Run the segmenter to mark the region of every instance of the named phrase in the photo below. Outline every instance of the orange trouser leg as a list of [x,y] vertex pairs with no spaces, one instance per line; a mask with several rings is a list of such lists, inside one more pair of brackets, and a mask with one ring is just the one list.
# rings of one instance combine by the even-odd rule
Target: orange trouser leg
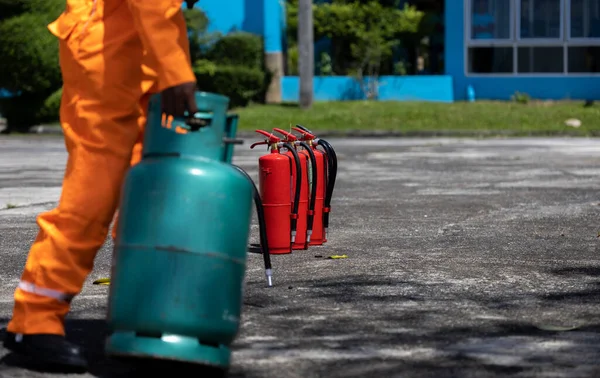
[[[133,166],[141,161],[142,156],[144,132],[147,120],[148,106],[150,98],[156,91],[157,75],[155,71],[150,66],[155,64],[149,60],[148,56],[145,56],[146,60],[143,65],[142,69],[144,76],[142,83],[142,91],[144,94],[140,102],[142,113],[138,121],[139,132],[138,137],[132,151],[132,155],[130,165]],[[115,215],[112,227],[111,236],[112,240],[116,240],[118,223],[118,210]]]
[[[150,94],[148,94],[143,97],[141,102],[141,106],[144,111],[142,116],[140,117],[138,125],[140,129],[138,137],[132,151],[130,166],[133,166],[140,162],[142,157],[143,143],[143,138],[146,120],[148,103],[149,103]],[[118,219],[118,211],[116,211],[114,218],[111,234],[111,238],[115,240],[117,235]]]
[[108,17],[102,17],[101,1],[95,10],[90,9],[91,20],[78,23],[73,32],[60,41],[60,59],[63,78],[63,99],[61,105],[61,123],[64,130],[68,159],[59,205],[51,211],[40,214],[37,220],[40,231],[30,250],[21,281],[15,293],[15,304],[8,331],[25,334],[47,333],[64,335],[63,319],[69,309],[71,299],[80,292],[86,278],[92,270],[95,255],[104,242],[119,199],[122,180],[131,160],[132,149],[139,135],[138,121],[142,115],[141,100],[142,63],[143,49],[125,1]]

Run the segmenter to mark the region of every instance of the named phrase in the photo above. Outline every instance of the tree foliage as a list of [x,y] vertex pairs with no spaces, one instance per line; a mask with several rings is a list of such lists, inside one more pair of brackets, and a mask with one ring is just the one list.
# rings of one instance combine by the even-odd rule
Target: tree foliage
[[26,13],[33,13],[46,16],[47,22],[50,22],[59,16],[61,12],[65,9],[65,0],[0,0],[0,21],[6,19]]
[[51,94],[60,86],[61,78],[58,56],[58,43],[53,35],[47,30],[47,25],[59,16],[65,6],[64,0],[0,0],[0,13],[4,19],[0,21],[0,87],[13,92],[46,93]]
[[262,69],[264,54],[263,39],[259,36],[251,33],[243,32],[232,32],[220,38],[211,45],[207,50],[205,54],[206,59],[228,65],[242,65],[254,68]]
[[[327,37],[332,41],[334,71],[339,74],[345,74],[366,65],[385,64],[391,65],[391,60],[395,47],[399,46],[404,39],[419,35],[424,14],[413,6],[406,5],[401,9],[397,7],[397,0],[380,1],[376,0],[335,0],[331,3],[321,3],[313,5],[314,28],[315,40]],[[298,13],[297,0],[290,0],[287,5],[288,40],[293,47],[297,38],[297,19]]]
[[183,11],[185,17],[190,45],[190,53],[192,62],[193,62],[201,58],[202,52],[201,48],[206,42],[206,33],[209,23],[208,17],[206,15],[203,11],[197,8],[187,9]]
[[47,25],[58,17],[65,7],[65,0],[0,0],[0,87],[19,96],[2,100],[0,104],[0,112],[7,118],[9,129],[20,128],[25,130],[30,126],[47,118],[46,114],[50,108],[54,109],[57,95],[53,95],[60,89],[62,81],[58,56],[58,40],[47,30]]
[[47,92],[51,93],[60,86],[61,78],[58,56],[57,42],[53,35],[47,30],[44,15],[25,13],[0,22],[0,87],[12,92]]

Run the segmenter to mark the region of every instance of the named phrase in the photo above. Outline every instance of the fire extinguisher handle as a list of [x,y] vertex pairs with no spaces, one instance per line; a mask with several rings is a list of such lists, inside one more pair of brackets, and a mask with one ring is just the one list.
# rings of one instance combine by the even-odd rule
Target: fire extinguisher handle
[[256,130],[254,131],[268,138],[265,142],[266,143],[272,144],[281,142],[281,139],[271,133],[269,133],[263,130]]
[[299,124],[297,124],[296,127],[304,131],[312,134],[312,131],[305,127]]
[[279,128],[274,128],[273,130],[278,133],[279,133],[285,136],[287,140],[293,142],[297,140],[298,138],[294,135],[286,131]]
[[305,139],[307,140],[311,140],[315,139],[315,135],[302,129],[298,127],[292,127],[292,129],[302,134]]

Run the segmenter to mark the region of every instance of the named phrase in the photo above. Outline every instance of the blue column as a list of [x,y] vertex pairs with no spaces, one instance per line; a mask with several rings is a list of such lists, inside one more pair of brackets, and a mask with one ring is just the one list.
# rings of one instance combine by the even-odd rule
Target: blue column
[[454,97],[457,100],[464,100],[466,96],[467,81],[465,77],[465,46],[464,23],[465,0],[445,0],[445,74],[453,77]]
[[283,26],[282,18],[285,17],[283,0],[262,0],[264,5],[264,27],[263,31],[265,47],[265,53],[278,53],[282,51],[282,24]]
[[285,16],[284,0],[256,0],[262,1],[264,13],[263,29],[265,60],[266,68],[273,74],[271,83],[267,91],[266,98],[266,103],[277,103],[281,102],[281,81],[284,73],[282,37],[283,37],[283,28]]

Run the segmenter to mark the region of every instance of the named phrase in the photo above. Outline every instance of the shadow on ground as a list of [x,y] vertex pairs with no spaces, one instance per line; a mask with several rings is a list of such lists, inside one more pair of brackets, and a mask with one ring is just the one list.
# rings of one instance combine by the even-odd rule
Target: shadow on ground
[[[537,376],[542,371],[554,372],[556,376],[591,377],[600,375],[598,359],[600,352],[600,322],[597,317],[571,327],[553,327],[514,315],[517,309],[529,306],[545,309],[563,305],[597,304],[600,297],[600,282],[591,282],[589,290],[577,290],[536,295],[503,292],[499,294],[448,290],[448,283],[431,283],[361,275],[326,280],[290,282],[289,287],[279,287],[272,290],[248,290],[244,307],[246,324],[268,324],[268,331],[245,326],[234,347],[234,362],[228,377],[262,377],[271,364],[282,370],[270,376],[286,376],[286,362],[304,360],[299,370],[288,376],[357,378],[366,376],[455,377]],[[183,364],[119,361],[106,359],[102,350],[107,328],[104,321],[71,319],[67,323],[68,338],[86,347],[91,364],[90,374],[99,377],[128,377],[155,374],[166,376],[177,370],[177,377],[221,377],[220,372]],[[548,271],[550,275],[564,278],[582,276],[590,278],[600,277],[600,267],[575,267]],[[1,360],[4,365],[19,366],[24,362],[12,354]],[[476,313],[496,316],[472,316]],[[250,286],[263,283],[249,282]]]
[[[280,362],[291,359],[302,359],[309,361],[305,376],[330,377],[400,376],[421,377],[439,377],[538,376],[543,371],[562,377],[592,377],[600,375],[600,317],[589,308],[571,315],[572,308],[561,312],[561,306],[593,306],[597,310],[600,297],[600,282],[588,283],[589,290],[576,290],[536,295],[530,292],[453,289],[450,283],[402,280],[385,277],[357,275],[328,280],[295,282],[290,284],[287,295],[268,295],[254,289],[250,301],[254,303],[270,303],[249,316],[254,323],[268,318],[273,329],[261,338],[240,339],[236,346],[241,359],[268,364],[269,359]],[[559,278],[571,275],[600,276],[600,267],[564,269],[546,272]],[[294,290],[299,291],[297,305],[289,306],[290,299],[294,299]],[[269,335],[289,335],[285,340]],[[545,317],[538,314],[550,312],[554,315]],[[362,316],[355,313],[361,307]]]
[[548,301],[560,301],[563,303],[574,302],[579,303],[583,302],[593,304],[598,304],[600,307],[600,267],[570,267],[568,268],[555,269],[550,272],[556,276],[571,277],[569,278],[585,276],[592,277],[598,280],[589,284],[590,288],[585,290],[574,291],[565,293],[560,292],[556,293],[549,293],[541,297]]

